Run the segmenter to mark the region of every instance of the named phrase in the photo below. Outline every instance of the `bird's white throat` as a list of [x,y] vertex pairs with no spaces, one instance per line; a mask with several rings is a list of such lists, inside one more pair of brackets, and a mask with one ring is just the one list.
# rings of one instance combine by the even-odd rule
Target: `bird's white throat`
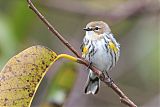
[[93,31],[86,31],[86,33],[85,38],[89,40],[98,40],[102,38],[104,38],[102,37],[106,35],[104,33],[102,34],[98,34]]

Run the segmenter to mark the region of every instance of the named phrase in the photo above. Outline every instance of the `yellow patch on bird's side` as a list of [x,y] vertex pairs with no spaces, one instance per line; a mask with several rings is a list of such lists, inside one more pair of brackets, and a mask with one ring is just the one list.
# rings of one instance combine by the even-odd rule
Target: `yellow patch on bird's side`
[[113,50],[115,52],[119,51],[118,50],[114,43],[111,41],[110,40],[108,47],[109,45],[109,48]]
[[85,56],[88,52],[88,47],[86,46],[84,46],[82,50],[82,56]]

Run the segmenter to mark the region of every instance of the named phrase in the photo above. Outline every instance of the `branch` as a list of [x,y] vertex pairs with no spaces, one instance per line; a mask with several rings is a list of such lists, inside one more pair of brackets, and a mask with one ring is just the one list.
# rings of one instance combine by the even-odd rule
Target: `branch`
[[[75,49],[75,47],[74,49],[70,43],[69,45],[69,42],[65,39],[63,37],[48,21],[47,20],[36,8],[31,1],[32,0],[27,0],[30,10],[31,8],[35,13],[48,28],[53,34],[59,38],[61,42],[71,50],[78,58],[78,63],[82,64],[88,67],[89,65],[89,63],[82,58],[80,54],[78,54],[78,53]],[[122,103],[129,106],[130,107],[137,107],[124,93],[120,90],[116,84],[112,82],[111,84],[108,80],[108,78],[105,78],[104,74],[99,70],[95,67],[94,66],[90,66],[90,69],[97,74],[97,75],[101,80],[102,81],[107,85],[114,90],[115,94],[116,92],[117,94],[120,98],[121,103]]]
[[44,23],[53,34],[55,34],[55,36],[56,36],[60,39],[61,43],[62,41],[64,45],[65,44],[77,57],[81,57],[78,53],[71,45],[70,43],[69,45],[69,42],[61,36],[61,34],[48,22],[45,18],[36,8],[31,1],[32,0],[27,0],[27,1],[29,5],[28,5],[30,9],[32,9]]

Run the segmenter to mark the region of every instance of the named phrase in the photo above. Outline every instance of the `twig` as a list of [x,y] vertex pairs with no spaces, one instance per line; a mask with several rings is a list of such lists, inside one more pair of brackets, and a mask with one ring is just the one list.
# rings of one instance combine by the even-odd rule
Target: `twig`
[[64,45],[65,44],[77,57],[81,57],[75,49],[71,46],[67,40],[63,38],[59,32],[48,22],[45,18],[35,7],[31,1],[32,0],[27,0],[27,1],[29,5],[28,5],[30,9],[32,9],[38,16],[45,24],[51,32],[57,36],[61,41],[61,43],[62,41]]
[[[80,63],[86,66],[89,66],[89,63],[82,58],[80,54],[78,54],[78,53],[69,43],[66,39],[64,39],[62,35],[50,24],[47,20],[36,8],[31,1],[32,0],[27,0],[28,4],[29,4],[29,8],[33,10],[37,15],[45,24],[51,32],[57,36],[63,44],[69,48],[78,58],[78,63]],[[117,93],[118,96],[119,94],[120,100],[123,104],[130,106],[128,107],[137,107],[124,93],[120,90],[116,84],[112,82],[113,83],[109,83],[107,79],[102,72],[95,67],[94,66],[90,66],[90,69],[97,74],[97,75],[101,80],[102,81],[113,89],[115,93]]]

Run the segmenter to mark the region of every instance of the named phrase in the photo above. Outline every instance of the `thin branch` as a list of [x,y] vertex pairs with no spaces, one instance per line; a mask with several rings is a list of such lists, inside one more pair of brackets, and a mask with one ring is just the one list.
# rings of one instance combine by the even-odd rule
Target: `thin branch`
[[[28,4],[29,4],[29,8],[33,10],[37,15],[44,23],[53,34],[59,38],[61,42],[71,50],[78,58],[78,63],[80,63],[86,66],[89,66],[89,63],[82,58],[80,54],[78,54],[78,53],[69,43],[66,39],[64,39],[62,35],[50,24],[47,20],[36,8],[31,1],[32,0],[27,0]],[[120,101],[124,104],[129,106],[130,107],[137,107],[118,87],[115,83],[111,82],[113,83],[108,82],[108,81],[107,77],[106,79],[103,73],[95,67],[94,66],[90,66],[90,69],[97,74],[97,75],[101,80],[102,81],[107,85],[114,90],[115,94],[116,92],[117,94],[120,98]]]
[[35,7],[31,1],[32,0],[28,0],[26,1],[30,4],[29,5],[28,4],[29,8],[33,10],[38,16],[45,24],[52,33],[56,35],[54,36],[57,36],[60,40],[60,41],[64,43],[62,44],[65,44],[76,56],[80,58],[81,57],[78,53],[71,45],[70,43],[69,45],[69,42],[61,36],[61,34],[48,22],[45,18]]

